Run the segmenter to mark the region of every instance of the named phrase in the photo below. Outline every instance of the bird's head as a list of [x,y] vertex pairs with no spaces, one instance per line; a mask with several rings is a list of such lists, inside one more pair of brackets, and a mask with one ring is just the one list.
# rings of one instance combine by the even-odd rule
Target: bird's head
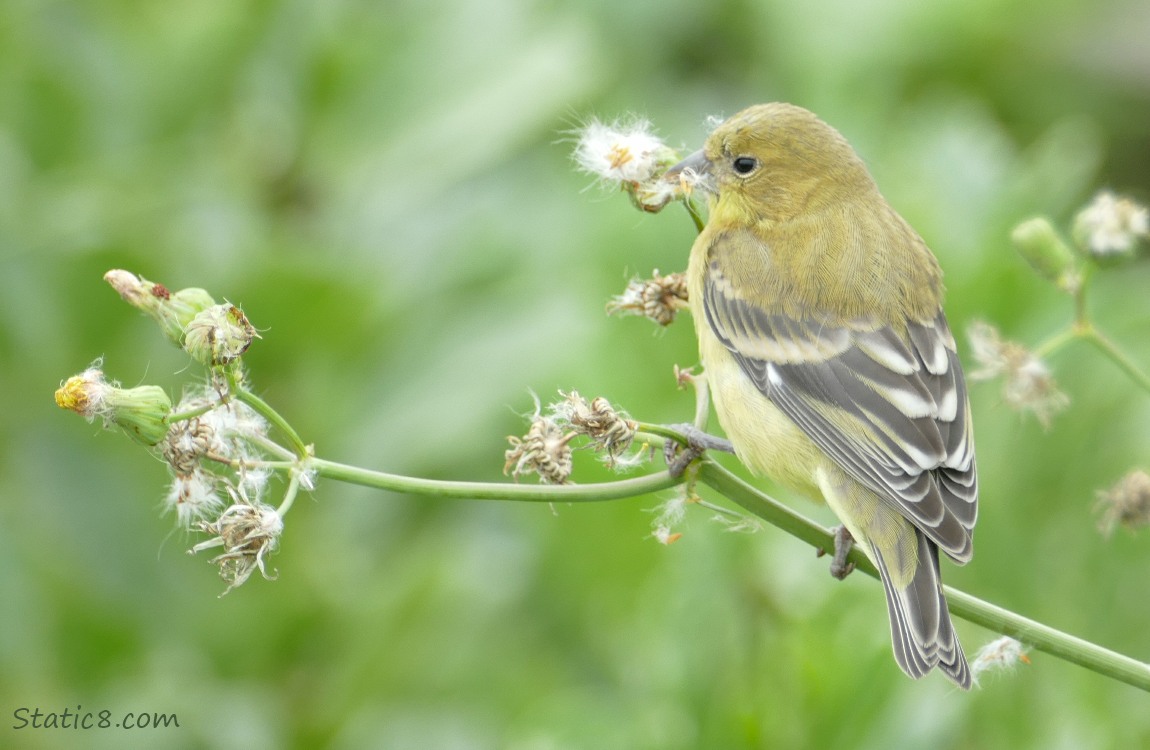
[[815,210],[835,201],[860,195],[876,189],[866,167],[850,145],[837,131],[804,108],[777,102],[752,106],[724,121],[711,133],[702,149],[668,170],[664,179],[685,179],[690,185],[707,191],[715,201],[714,210],[730,210],[771,220],[785,220],[803,212]]

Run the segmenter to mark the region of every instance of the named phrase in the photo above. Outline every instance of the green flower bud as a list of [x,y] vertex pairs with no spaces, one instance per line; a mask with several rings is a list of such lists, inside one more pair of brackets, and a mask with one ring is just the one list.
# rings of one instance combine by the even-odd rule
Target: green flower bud
[[124,429],[127,434],[145,445],[153,446],[165,439],[169,426],[167,420],[172,410],[172,405],[169,397],[164,389],[158,386],[146,385],[128,389],[113,389],[107,399],[111,421]]
[[1012,231],[1011,238],[1019,252],[1042,277],[1053,282],[1063,289],[1068,289],[1077,275],[1076,259],[1072,250],[1063,240],[1048,220],[1040,216],[1023,222]]
[[199,363],[211,366],[227,364],[241,356],[258,335],[242,311],[230,303],[210,306],[199,312],[185,328],[182,346]]
[[178,345],[182,342],[184,329],[198,313],[216,303],[208,292],[199,288],[188,288],[173,293],[161,284],[152,282],[127,271],[117,269],[107,272],[104,278],[128,303],[153,317],[159,324],[165,336]]

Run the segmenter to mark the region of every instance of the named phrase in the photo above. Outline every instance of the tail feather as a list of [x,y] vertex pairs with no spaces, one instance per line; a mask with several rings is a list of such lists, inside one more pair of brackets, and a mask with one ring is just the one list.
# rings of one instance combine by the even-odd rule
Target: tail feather
[[965,656],[954,629],[942,591],[939,570],[938,547],[916,528],[918,546],[918,564],[912,579],[904,589],[897,588],[892,580],[882,556],[875,551],[873,555],[885,589],[891,628],[894,656],[900,667],[910,677],[918,679],[937,666],[945,675],[963,689],[970,689],[971,677]]

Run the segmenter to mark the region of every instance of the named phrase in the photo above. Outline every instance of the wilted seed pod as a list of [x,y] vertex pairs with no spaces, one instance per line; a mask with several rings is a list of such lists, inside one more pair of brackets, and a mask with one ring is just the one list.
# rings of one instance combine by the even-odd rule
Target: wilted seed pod
[[115,269],[106,273],[104,279],[130,304],[151,316],[160,326],[166,337],[178,345],[182,343],[185,328],[198,313],[215,304],[210,294],[201,288],[187,288],[173,293],[161,284],[153,282],[124,270]]
[[283,520],[274,508],[265,504],[251,504],[239,502],[226,508],[215,522],[200,522],[199,530],[216,536],[193,547],[189,554],[216,547],[223,547],[224,552],[209,561],[219,567],[220,576],[228,585],[222,595],[243,584],[254,570],[259,570],[265,579],[273,580],[276,575],[266,572],[266,557],[275,551],[284,528]]
[[663,276],[656,270],[652,279],[634,280],[629,283],[623,294],[612,299],[607,306],[608,315],[617,313],[641,315],[663,326],[669,325],[674,321],[678,311],[688,306],[688,294],[684,273],[674,273]]
[[210,421],[195,418],[173,424],[166,435],[161,449],[165,461],[170,465],[177,476],[191,475],[199,466],[200,460],[218,446],[220,442]]
[[526,435],[521,438],[513,436],[507,437],[512,447],[505,452],[504,474],[510,473],[515,480],[522,474],[536,472],[544,483],[563,484],[568,481],[573,468],[572,453],[569,442],[577,433],[564,434],[562,429],[550,418],[536,416]]
[[241,356],[258,335],[242,311],[236,306],[229,304],[221,304],[206,308],[196,315],[185,329],[182,344],[184,349],[200,363],[211,366],[227,364]]
[[612,455],[627,449],[633,440],[638,427],[637,423],[615,410],[607,399],[601,396],[595,398],[589,402],[576,391],[565,394],[565,401],[555,406],[556,414],[566,421],[579,433],[587,436],[601,449]]

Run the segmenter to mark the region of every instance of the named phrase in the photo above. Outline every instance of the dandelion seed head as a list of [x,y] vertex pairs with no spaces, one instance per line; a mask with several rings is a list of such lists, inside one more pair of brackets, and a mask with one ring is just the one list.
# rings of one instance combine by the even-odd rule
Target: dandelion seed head
[[649,181],[654,177],[662,162],[667,162],[670,150],[654,133],[649,122],[642,119],[634,119],[627,122],[615,121],[607,124],[593,117],[580,131],[573,157],[581,170],[606,182],[617,183],[641,183]]

